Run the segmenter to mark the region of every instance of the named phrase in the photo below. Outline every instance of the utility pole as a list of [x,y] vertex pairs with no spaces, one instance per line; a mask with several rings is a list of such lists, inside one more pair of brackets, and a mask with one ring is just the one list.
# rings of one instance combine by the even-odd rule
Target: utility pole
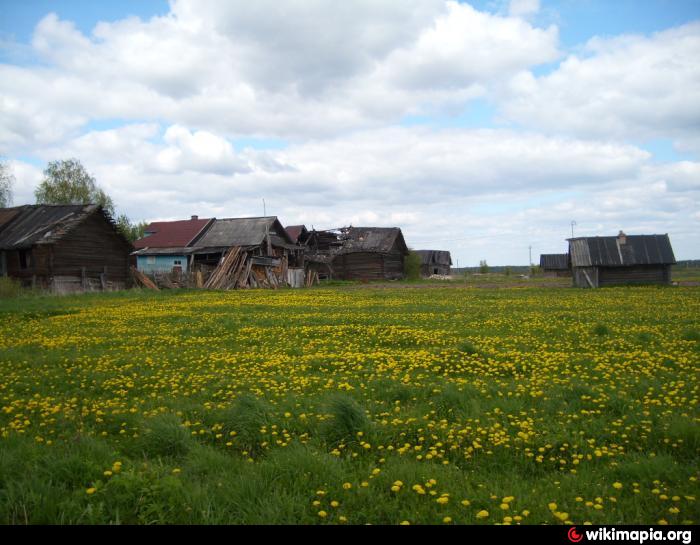
[[573,220],[571,222],[571,238],[574,238],[574,226],[578,224],[575,222],[577,221]]
[[266,217],[266,205],[264,197],[262,200],[263,204],[264,213],[263,216]]
[[530,244],[529,249],[529,263],[531,267],[532,265],[532,255],[531,253],[532,247]]

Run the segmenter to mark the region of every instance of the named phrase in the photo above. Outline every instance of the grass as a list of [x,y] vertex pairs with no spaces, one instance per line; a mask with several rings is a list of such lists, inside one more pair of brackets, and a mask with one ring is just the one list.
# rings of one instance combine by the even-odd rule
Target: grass
[[129,292],[58,297],[37,296],[2,299],[0,309],[0,523],[182,523],[235,523],[440,524],[448,516],[453,523],[612,524],[698,523],[698,399],[700,288],[615,288],[595,291],[524,286],[475,290],[470,286],[420,289],[339,284],[306,290],[223,292]]

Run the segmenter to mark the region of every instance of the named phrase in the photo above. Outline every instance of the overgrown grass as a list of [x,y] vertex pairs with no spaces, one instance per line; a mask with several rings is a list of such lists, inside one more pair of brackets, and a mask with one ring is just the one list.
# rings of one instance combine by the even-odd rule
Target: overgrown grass
[[700,288],[617,288],[595,291],[532,289],[413,288],[383,289],[344,285],[293,291],[119,293],[3,299],[0,307],[0,523],[240,523],[442,523],[448,516],[454,523],[641,524],[698,522],[698,388]]

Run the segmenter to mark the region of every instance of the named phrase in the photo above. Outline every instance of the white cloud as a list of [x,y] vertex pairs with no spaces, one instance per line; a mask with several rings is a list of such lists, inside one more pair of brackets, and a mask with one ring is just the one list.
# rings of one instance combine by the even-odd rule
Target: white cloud
[[529,17],[539,12],[540,8],[540,0],[510,0],[508,11],[510,16],[517,17]]
[[[13,158],[25,155],[44,161],[77,156],[124,212],[134,219],[177,219],[194,215],[219,217],[262,214],[262,201],[286,223],[304,223],[322,228],[364,223],[402,226],[410,245],[449,248],[463,263],[525,263],[528,245],[541,252],[561,251],[573,218],[580,234],[670,232],[678,256],[695,257],[700,246],[700,162],[682,161],[661,164],[636,145],[645,139],[673,139],[680,150],[700,151],[699,22],[652,35],[596,39],[541,77],[533,67],[560,59],[557,27],[538,27],[539,1],[498,0],[498,16],[453,1],[361,1],[350,3],[316,0],[214,2],[207,0],[174,0],[167,16],[100,23],[88,34],[54,15],[45,16],[36,27],[32,43],[33,59],[20,65],[0,64],[0,154]],[[398,126],[403,117],[459,114],[477,97],[496,106],[518,129],[438,129]],[[42,176],[40,167],[14,158],[10,163],[17,177],[15,203],[30,202]],[[232,142],[239,137],[276,137],[289,142],[283,149],[237,149]],[[118,125],[110,130],[93,130],[98,121]]]
[[297,139],[326,136],[394,123],[406,115],[438,111],[460,111],[469,100],[487,94],[495,81],[557,57],[557,27],[539,29],[520,19],[482,13],[465,4],[439,0],[404,2],[370,0],[345,4],[328,0],[289,2],[256,1],[212,2],[181,0],[172,3],[172,13],[145,21],[135,18],[97,25],[89,36],[82,33],[73,24],[49,13],[35,28],[32,44],[40,63],[26,66],[0,65],[0,151],[24,151],[73,137],[89,120],[106,119],[165,122],[230,135],[257,135]]
[[700,21],[649,36],[625,36],[608,39],[596,38],[589,41],[583,54],[571,55],[552,73],[539,77],[526,70],[512,78],[502,109],[508,117],[528,126],[555,132],[581,136],[640,140],[671,137],[682,149],[700,151],[697,132],[700,125],[700,66]]
[[[604,234],[622,229],[628,232],[670,232],[678,255],[692,256],[700,240],[687,224],[698,212],[700,162],[654,164],[649,153],[630,145],[596,142],[505,130],[395,128],[357,132],[346,136],[297,144],[282,150],[236,150],[221,136],[174,125],[167,128],[162,142],[152,137],[159,131],[148,124],[91,133],[52,151],[58,158],[79,154],[85,166],[114,199],[118,208],[134,219],[177,219],[192,215],[225,217],[262,214],[262,198],[266,199],[268,212],[279,215],[285,224],[305,223],[321,229],[351,224],[401,225],[411,246],[438,246],[453,250],[456,257],[473,264],[485,258],[491,263],[523,263],[522,249],[531,244],[540,252],[561,250],[572,219],[577,220],[579,234]],[[26,184],[37,176],[35,167],[25,167],[27,175],[17,176]],[[172,154],[177,165],[166,169],[161,161]]]

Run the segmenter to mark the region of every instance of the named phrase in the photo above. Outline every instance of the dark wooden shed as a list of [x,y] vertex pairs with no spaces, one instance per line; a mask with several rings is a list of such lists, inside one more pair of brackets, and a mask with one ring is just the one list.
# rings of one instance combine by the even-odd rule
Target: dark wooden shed
[[392,280],[404,278],[404,261],[409,252],[400,228],[393,227],[389,228],[377,227],[350,227],[341,230],[339,240],[342,245],[333,252],[331,263],[334,278],[340,279],[381,280],[387,279]]
[[671,280],[671,266],[676,262],[668,235],[626,235],[621,231],[618,236],[574,238],[568,240],[574,286],[594,288],[615,285],[656,284],[669,284]]
[[426,278],[432,275],[437,275],[446,276],[450,274],[452,262],[450,252],[442,250],[416,250],[416,252],[421,258],[421,276]]
[[98,205],[28,205],[0,210],[0,275],[17,278],[26,286],[47,288],[57,292],[124,289],[128,280],[129,254],[133,247],[118,230],[110,215]]
[[540,254],[540,268],[545,276],[561,276],[559,277],[571,276],[571,271],[569,261],[569,254]]

